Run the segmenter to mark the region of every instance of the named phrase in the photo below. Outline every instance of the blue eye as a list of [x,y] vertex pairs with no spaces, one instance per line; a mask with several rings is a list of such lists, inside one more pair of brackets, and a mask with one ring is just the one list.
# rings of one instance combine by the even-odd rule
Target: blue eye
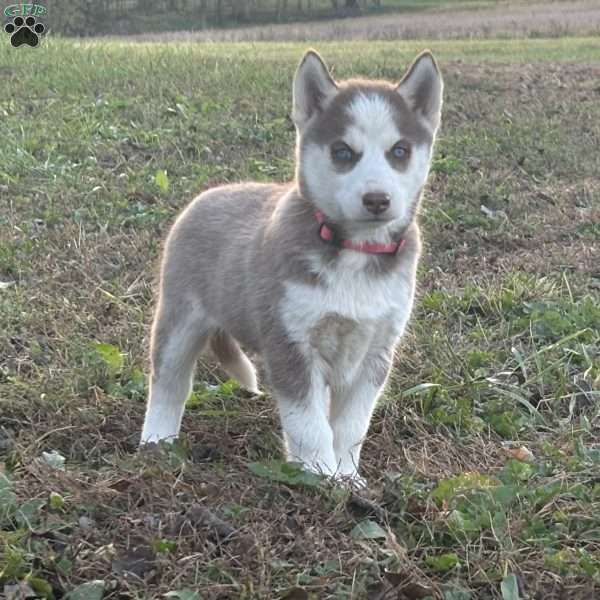
[[393,147],[392,152],[395,158],[402,159],[406,158],[408,155],[408,149],[403,146],[399,144],[397,144]]
[[355,154],[350,147],[345,144],[341,144],[332,147],[332,156],[334,160],[341,162],[349,162],[354,160]]

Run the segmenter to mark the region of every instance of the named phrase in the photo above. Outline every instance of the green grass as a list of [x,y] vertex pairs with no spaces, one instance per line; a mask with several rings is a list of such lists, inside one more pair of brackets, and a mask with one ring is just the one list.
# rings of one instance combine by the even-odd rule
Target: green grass
[[[419,274],[419,300],[393,374],[366,441],[362,469],[371,484],[370,494],[353,495],[282,462],[277,417],[272,399],[249,399],[211,364],[203,362],[184,423],[185,438],[174,449],[139,455],[135,452],[144,411],[147,338],[160,243],[177,212],[198,192],[214,184],[245,179],[284,180],[292,176],[294,132],[289,117],[291,75],[305,47],[291,44],[152,45],[49,40],[37,51],[0,46],[0,121],[0,281],[13,284],[0,287],[0,596],[18,585],[42,598],[61,598],[74,589],[84,598],[161,598],[170,590],[182,598],[378,598],[590,598],[600,583],[600,338],[598,222],[600,218],[598,66],[600,43],[589,38],[427,43],[438,57],[447,84],[444,120],[421,216],[426,244]],[[322,44],[319,48],[340,77],[360,75],[398,79],[423,42]]]

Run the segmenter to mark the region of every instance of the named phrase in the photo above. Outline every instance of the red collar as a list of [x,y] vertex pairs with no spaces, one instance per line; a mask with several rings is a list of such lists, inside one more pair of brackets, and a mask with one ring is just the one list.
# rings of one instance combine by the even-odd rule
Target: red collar
[[315,216],[320,226],[319,231],[319,236],[325,241],[329,242],[338,247],[346,249],[351,249],[360,252],[374,254],[388,254],[395,255],[401,249],[405,242],[404,239],[384,244],[368,242],[353,242],[350,240],[340,240],[333,229],[326,223],[325,216],[320,211],[316,211]]

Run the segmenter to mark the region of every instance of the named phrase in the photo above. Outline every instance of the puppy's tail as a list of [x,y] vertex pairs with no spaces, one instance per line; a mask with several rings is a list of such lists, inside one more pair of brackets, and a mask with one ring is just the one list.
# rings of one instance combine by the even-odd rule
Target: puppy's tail
[[229,375],[238,380],[243,387],[254,394],[260,394],[258,387],[255,368],[249,359],[244,353],[235,339],[223,330],[220,330],[211,337],[211,348],[225,370]]

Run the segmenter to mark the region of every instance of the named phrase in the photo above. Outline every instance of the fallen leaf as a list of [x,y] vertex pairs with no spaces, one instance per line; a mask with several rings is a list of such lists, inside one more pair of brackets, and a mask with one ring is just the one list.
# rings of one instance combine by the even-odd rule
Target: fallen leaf
[[175,534],[179,532],[186,524],[191,525],[195,527],[199,526],[208,528],[214,536],[222,540],[228,538],[233,535],[236,531],[234,527],[214,514],[207,508],[194,502],[184,514],[172,514],[169,525],[169,530]]
[[115,558],[112,562],[112,571],[118,574],[125,575],[129,573],[141,577],[146,573],[152,570],[154,566],[155,555],[153,551],[150,547],[135,547]]
[[31,598],[35,598],[38,596],[35,592],[24,580],[14,585],[5,585],[3,591],[6,600],[25,600]]
[[506,452],[510,457],[523,462],[533,462],[534,456],[531,450],[524,446],[520,446],[519,448],[510,448],[506,449]]
[[481,212],[488,217],[493,219],[502,218],[508,220],[507,214],[501,210],[494,210],[489,208],[482,204],[480,207]]
[[285,592],[283,596],[281,596],[281,600],[308,600],[309,596],[308,592],[302,588],[298,587],[295,587]]
[[94,521],[90,518],[86,516],[81,516],[78,522],[80,527],[85,530],[91,529],[94,525]]
[[404,596],[408,600],[414,600],[423,599],[430,596],[434,595],[434,590],[431,586],[418,582],[412,582],[407,585],[402,587],[402,592]]
[[348,507],[357,509],[363,512],[372,514],[380,520],[385,520],[386,516],[386,513],[384,508],[371,500],[354,492],[352,492],[347,503]]
[[65,470],[65,463],[66,459],[61,454],[54,450],[50,452],[42,452],[42,458],[45,463],[54,468],[60,470]]

